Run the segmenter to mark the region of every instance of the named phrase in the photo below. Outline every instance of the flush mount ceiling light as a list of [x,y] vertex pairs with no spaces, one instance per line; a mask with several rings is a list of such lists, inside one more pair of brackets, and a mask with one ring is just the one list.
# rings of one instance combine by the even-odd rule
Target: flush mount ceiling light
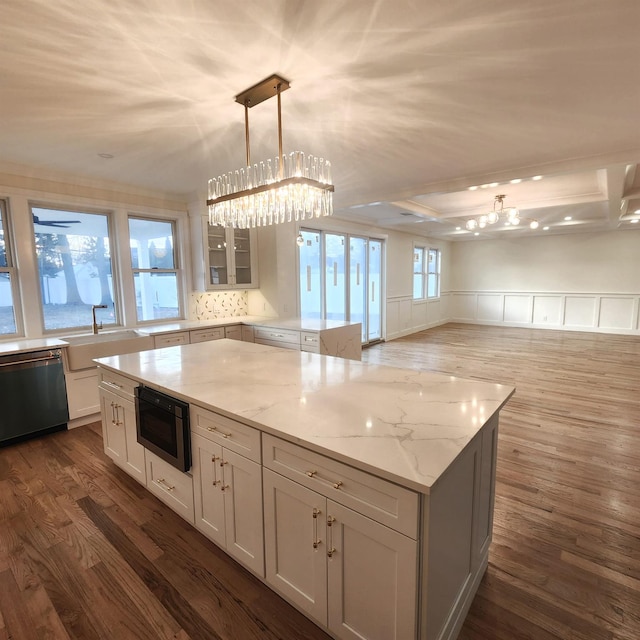
[[[281,92],[289,88],[290,83],[279,76],[273,75],[236,96],[235,101],[245,106],[246,167],[239,169],[209,180],[207,204],[210,224],[238,228],[249,228],[332,215],[333,211],[332,195],[334,190],[331,180],[331,166],[328,160],[296,151],[284,156],[282,146]],[[278,135],[278,156],[252,165],[250,153],[248,109],[277,95]]]
[[[466,222],[465,226],[467,230],[472,231],[479,229],[483,229],[488,225],[496,224],[500,219],[506,216],[505,225],[511,225],[516,226],[520,224],[521,219],[519,210],[515,207],[504,207],[505,194],[500,194],[495,196],[492,211],[475,218],[470,219]],[[537,229],[539,225],[538,220],[528,220],[530,229]]]

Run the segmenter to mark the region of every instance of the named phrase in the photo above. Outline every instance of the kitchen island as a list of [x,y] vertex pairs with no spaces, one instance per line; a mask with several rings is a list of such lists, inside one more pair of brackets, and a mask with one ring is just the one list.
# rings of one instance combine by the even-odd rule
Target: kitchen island
[[[229,340],[160,349],[99,359],[105,451],[125,470],[334,637],[379,640],[451,640],[456,637],[486,567],[491,537],[499,411],[515,390],[509,387],[420,371],[401,369]],[[190,403],[193,466],[190,475],[177,470],[135,442],[134,386],[143,384]]]

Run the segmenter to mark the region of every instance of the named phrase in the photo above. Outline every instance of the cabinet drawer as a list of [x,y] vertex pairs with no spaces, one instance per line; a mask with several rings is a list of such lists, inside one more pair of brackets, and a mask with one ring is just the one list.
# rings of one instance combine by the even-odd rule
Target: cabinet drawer
[[186,332],[178,332],[162,335],[158,335],[154,337],[154,344],[155,348],[167,346],[174,346],[178,345],[189,344],[190,339],[189,332],[185,331]]
[[214,328],[204,329],[192,331],[190,333],[190,343],[196,343],[221,339],[225,337],[225,327],[216,327]]
[[233,326],[228,326],[224,328],[224,333],[226,338],[231,339],[238,340],[242,340],[242,325],[231,325]]
[[320,342],[318,333],[308,332],[301,332],[300,337],[300,350],[307,352],[320,353]]
[[262,327],[254,327],[254,337],[256,342],[261,341],[269,341],[264,343],[283,343],[282,346],[293,345],[293,348],[299,349],[300,341],[300,332],[291,330],[279,329],[273,329]]
[[256,429],[195,405],[191,405],[190,418],[192,432],[200,435],[250,459],[259,463],[261,459],[261,451],[260,432]]
[[193,524],[194,520],[193,478],[189,475],[178,470],[148,450],[145,451],[147,474],[147,487],[152,493],[189,522]]
[[250,326],[241,325],[241,329],[242,341],[253,342],[255,338],[254,332],[254,328]]
[[270,435],[263,433],[263,465],[325,496],[416,540],[418,528],[418,493],[349,466]]
[[109,390],[127,399],[133,399],[135,394],[135,388],[140,385],[138,382],[110,371],[99,368],[99,383],[101,387]]

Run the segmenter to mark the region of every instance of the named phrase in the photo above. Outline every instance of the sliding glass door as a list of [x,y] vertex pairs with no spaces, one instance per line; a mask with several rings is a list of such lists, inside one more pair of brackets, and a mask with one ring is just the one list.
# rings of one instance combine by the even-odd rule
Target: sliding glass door
[[382,277],[384,244],[382,240],[353,235],[302,229],[299,238],[300,316],[304,318],[335,320],[346,320],[362,323],[362,343],[373,342],[382,339]]

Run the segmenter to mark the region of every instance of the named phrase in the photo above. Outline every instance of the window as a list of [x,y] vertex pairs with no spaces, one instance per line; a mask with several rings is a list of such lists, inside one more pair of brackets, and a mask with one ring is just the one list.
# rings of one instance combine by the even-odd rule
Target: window
[[102,322],[103,326],[114,325],[117,319],[114,297],[108,214],[65,210],[31,206],[42,310],[45,330],[78,329],[92,326],[92,305],[106,305],[105,309],[98,309],[96,314],[98,322]]
[[0,200],[0,336],[5,336],[17,333],[16,307],[17,295],[17,275],[13,267],[11,247],[8,229],[8,213],[6,209],[6,203]]
[[436,298],[440,296],[440,286],[441,252],[437,249],[430,249],[420,246],[414,246],[413,255],[413,300],[421,300],[427,298]]
[[174,239],[174,221],[129,217],[129,226],[131,260],[135,292],[137,320],[141,322],[162,319],[172,319],[181,317],[178,287],[178,273]]

